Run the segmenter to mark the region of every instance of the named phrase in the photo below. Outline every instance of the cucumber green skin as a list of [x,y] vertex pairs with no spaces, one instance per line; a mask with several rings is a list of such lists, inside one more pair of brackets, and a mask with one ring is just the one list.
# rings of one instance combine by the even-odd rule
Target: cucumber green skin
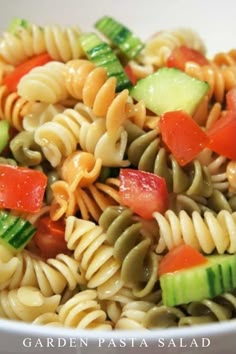
[[6,120],[0,120],[0,154],[3,151],[6,146],[8,142],[10,137],[9,133],[10,125],[8,121]]
[[158,115],[160,115],[168,111],[182,110],[192,115],[199,104],[209,90],[209,84],[206,82],[192,77],[180,70],[175,68],[168,68],[161,68],[154,73],[138,81],[136,85],[130,89],[130,95],[137,101],[143,100],[147,108]]
[[27,20],[19,18],[16,18],[12,20],[9,27],[9,32],[13,33],[11,34],[16,34],[18,29],[20,28],[18,27],[27,28],[29,26],[29,22]]
[[114,19],[107,16],[103,16],[100,20],[96,22],[95,27],[101,32],[115,45],[119,48],[128,59],[134,59],[140,52],[144,48],[144,43],[131,31],[125,26]]
[[232,291],[236,286],[236,255],[225,255],[223,256],[209,256],[206,264],[189,269],[165,274],[160,277],[160,283],[162,291],[162,297],[164,305],[169,306],[176,306],[182,304],[187,304],[194,301],[200,301],[206,299],[213,298],[228,291]]
[[16,216],[12,215],[8,212],[1,210],[0,213],[0,240],[3,244],[9,248],[14,251],[19,251],[25,247],[25,246],[30,240],[35,232],[36,228],[28,221]]
[[81,45],[85,52],[89,60],[97,66],[103,67],[106,69],[108,77],[115,76],[117,80],[116,91],[118,92],[126,88],[130,88],[132,85],[121,64],[113,51],[108,44],[100,40],[95,33],[88,33],[90,34],[85,34],[80,37]]

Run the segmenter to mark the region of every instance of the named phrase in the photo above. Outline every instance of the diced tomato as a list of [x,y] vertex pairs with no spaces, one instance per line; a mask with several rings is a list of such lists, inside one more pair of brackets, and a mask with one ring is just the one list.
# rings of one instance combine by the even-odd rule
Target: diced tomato
[[44,53],[39,55],[38,55],[31,58],[21,64],[15,68],[15,70],[7,75],[3,80],[3,85],[6,85],[9,91],[13,92],[17,90],[17,86],[21,78],[26,74],[32,69],[37,66],[41,66],[52,60],[48,53]]
[[1,164],[0,167],[0,208],[12,209],[17,210],[28,212],[36,212],[40,210],[42,203],[47,182],[47,176],[40,171],[31,169],[24,167],[19,167]]
[[208,145],[209,139],[204,131],[200,127],[192,118],[190,115],[183,111],[173,111],[171,112],[167,112],[163,114],[160,120],[160,128],[163,140],[178,162],[182,166],[183,166],[190,162]]
[[226,157],[233,160],[236,160],[236,111],[227,111],[220,119],[215,122],[211,128],[207,132],[209,139],[208,147],[218,154]]
[[63,220],[54,221],[49,217],[47,216],[40,219],[37,226],[37,230],[34,236],[34,240],[36,245],[40,251],[40,255],[44,258],[54,258],[57,254],[62,253],[68,253],[67,245],[65,239],[65,225]]
[[232,89],[227,92],[226,97],[226,103],[227,109],[231,111],[235,111],[236,113],[236,87],[233,87]]
[[137,214],[142,217],[146,219],[152,219],[153,212],[158,211],[164,213],[168,207],[168,193],[165,179],[151,173],[138,170],[130,169],[121,169],[120,174],[120,192],[121,204],[129,207]]
[[181,245],[176,247],[175,247],[166,254],[161,260],[159,264],[158,275],[160,276],[167,273],[172,273],[179,270],[190,268],[194,267],[207,262],[208,260],[197,250],[188,245],[184,244]]
[[130,65],[128,64],[127,64],[124,69],[125,69],[125,71],[132,84],[135,85],[137,81],[137,79],[134,74]]
[[173,67],[177,68],[181,70],[184,70],[185,66],[186,63],[190,61],[194,62],[200,65],[200,66],[207,65],[209,62],[207,58],[200,52],[194,49],[185,46],[181,46],[179,47],[175,47],[167,60],[167,66],[169,67]]

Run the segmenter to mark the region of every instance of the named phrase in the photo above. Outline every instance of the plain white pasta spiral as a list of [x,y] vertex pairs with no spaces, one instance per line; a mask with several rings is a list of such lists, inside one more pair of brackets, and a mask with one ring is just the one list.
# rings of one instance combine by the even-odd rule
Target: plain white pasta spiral
[[153,303],[144,301],[132,301],[128,303],[123,307],[121,315],[117,322],[116,321],[115,329],[124,330],[133,330],[140,329],[144,330],[145,328],[142,322],[148,310],[152,308],[154,305]]
[[60,302],[60,295],[55,295],[47,297],[42,294],[38,288],[27,286],[23,286],[18,289],[8,290],[4,290],[0,291],[0,317],[5,318],[16,320],[21,320],[27,322],[31,322],[40,315],[49,312],[55,312]]
[[79,40],[81,33],[78,27],[72,26],[63,27],[58,25],[53,25],[42,27],[35,24],[29,24],[26,28],[20,27],[16,33],[4,32],[0,40],[0,53],[6,62],[16,66],[33,56],[47,52],[53,60],[66,62],[72,59],[77,59],[83,56],[84,54]]
[[84,329],[109,330],[112,329],[111,325],[106,319],[106,313],[102,310],[100,305],[97,300],[97,294],[96,290],[85,290],[75,295],[70,299],[66,303],[60,307],[59,312],[59,317],[65,327],[68,327]]
[[4,288],[13,289],[17,288],[21,286],[35,286],[39,288],[43,295],[48,296],[55,294],[61,294],[67,285],[67,280],[63,274],[58,269],[57,271],[58,265],[55,267],[53,266],[56,265],[56,261],[54,261],[54,265],[51,265],[40,259],[34,257],[26,250],[16,255],[18,264],[15,270],[10,278],[6,281],[0,285],[0,288]]
[[80,44],[80,39],[81,31],[76,27],[62,27],[58,25],[51,26],[44,26],[44,35],[46,47],[47,51],[51,57],[55,60],[66,62],[72,59],[76,59],[81,57],[84,53]]
[[204,43],[200,37],[196,32],[189,28],[179,28],[172,30],[164,30],[159,32],[151,37],[147,42],[142,54],[141,60],[146,64],[150,64],[155,66],[160,67],[165,65],[167,59],[171,53],[174,48],[179,46],[184,45],[199,51],[204,54],[206,50]]
[[23,76],[20,81],[17,88],[20,96],[29,101],[39,101],[54,104],[60,101],[65,100],[68,96],[67,90],[66,90],[64,77],[65,65],[62,63],[55,61],[53,61],[41,66],[33,68],[30,72]]
[[225,210],[220,211],[216,216],[211,211],[206,211],[203,216],[195,210],[190,217],[183,209],[177,216],[172,210],[168,210],[164,215],[158,212],[154,212],[153,216],[157,223],[159,228],[159,233],[160,237],[156,247],[156,252],[161,253],[166,250],[170,250],[174,247],[184,243],[189,245],[208,254],[212,253],[215,249],[219,254],[223,254],[225,252],[232,254],[236,252],[236,212],[232,213]]
[[73,110],[69,108],[58,114],[54,116],[52,120],[43,124],[35,130],[35,140],[38,145],[41,146],[43,152],[45,156],[52,166],[55,167],[59,165],[63,157],[67,157],[69,155],[77,149],[77,144],[79,143],[81,126],[89,121],[91,121],[96,118],[89,108],[79,103],[78,103]]
[[63,327],[63,326],[62,322],[61,322],[58,314],[54,312],[47,312],[45,313],[44,313],[35,318],[32,324],[39,325],[50,326],[59,327]]
[[80,219],[74,216],[69,216],[66,220],[65,240],[67,241],[67,246],[69,249],[74,251],[74,258],[80,263],[81,271],[83,271],[86,279],[88,288],[97,288],[98,297],[101,299],[108,299],[111,297],[121,289],[123,285],[120,275],[120,270],[121,264],[113,257],[113,247],[104,244],[106,237],[101,227],[90,221]]
[[44,37],[44,33],[40,27],[32,24],[28,30],[23,28],[16,34],[9,32],[4,32],[0,40],[0,53],[3,58],[9,63],[15,66],[19,65],[21,63],[31,56],[41,54],[46,52],[46,46]]
[[15,272],[19,264],[17,257],[13,256],[13,255],[7,248],[2,245],[0,245],[0,290],[3,289],[4,289],[5,285],[11,278]]
[[41,102],[35,102],[32,106],[32,108],[29,113],[24,116],[22,122],[22,123],[24,130],[29,131],[34,131],[43,124],[53,119],[55,115],[64,111],[65,107],[63,105],[59,104],[49,104]]

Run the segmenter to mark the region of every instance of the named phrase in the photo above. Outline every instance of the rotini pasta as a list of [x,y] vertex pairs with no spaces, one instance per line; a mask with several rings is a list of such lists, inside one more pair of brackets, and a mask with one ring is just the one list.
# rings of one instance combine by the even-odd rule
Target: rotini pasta
[[14,92],[10,93],[7,88],[7,87],[2,85],[1,87],[0,85],[0,119],[7,119],[13,127],[19,131],[23,130],[22,129],[22,123],[24,115],[27,113],[31,106],[31,103],[27,100],[19,96],[18,92]]
[[213,64],[210,65],[200,66],[197,64],[192,62],[188,62],[185,66],[185,72],[191,76],[208,82],[211,88],[208,94],[210,98],[214,96],[217,101],[221,103],[223,101],[225,92],[228,91],[236,85],[236,70],[235,65],[225,67],[221,68],[218,67]]
[[235,221],[236,215],[235,213],[231,213],[225,210],[220,211],[216,216],[209,211],[206,211],[202,217],[198,212],[194,211],[190,217],[184,210],[181,210],[178,216],[172,211],[168,210],[165,214],[165,216],[155,211],[154,216],[159,226],[160,239],[159,240],[156,247],[156,252],[159,253],[163,252],[166,248],[170,249],[180,244],[184,243],[188,244],[197,249],[201,250],[207,254],[212,253],[215,248],[219,254],[226,252],[235,253],[236,246],[235,239],[236,226]]
[[59,317],[65,327],[70,327],[83,329],[104,330],[111,330],[112,328],[110,323],[106,319],[106,313],[102,310],[100,305],[97,300],[97,295],[95,290],[86,290],[77,294],[66,302],[64,305],[62,305],[59,311]]
[[34,320],[40,315],[44,314],[50,311],[55,312],[59,304],[60,300],[60,295],[44,296],[37,288],[28,286],[23,286],[18,289],[10,290],[4,290],[0,291],[0,311],[1,317],[6,318],[22,321],[28,322],[32,322]]
[[54,61],[48,63],[43,66],[37,67],[33,69],[27,74],[23,76],[18,85],[18,92],[21,97],[26,100],[31,101],[40,101],[45,103],[54,104],[66,99],[68,95],[67,91],[65,86],[64,73],[65,68],[63,63]]
[[[34,325],[101,330],[143,330],[196,325],[230,320],[236,317],[235,289],[225,282],[229,266],[222,277],[222,293],[216,296],[185,300],[166,307],[161,260],[175,247],[192,248],[208,259],[232,259],[236,252],[236,212],[235,147],[231,132],[234,122],[236,74],[236,51],[220,52],[208,58],[204,42],[196,32],[188,28],[159,31],[143,43],[141,52],[135,58],[127,59],[121,49],[107,40],[105,46],[117,56],[121,72],[116,73],[113,59],[103,54],[99,60],[109,61],[107,67],[88,55],[84,39],[88,35],[77,27],[54,25],[39,26],[24,20],[0,36],[0,120],[5,120],[0,136],[0,168],[15,171],[40,172],[47,177],[40,206],[34,213],[29,205],[20,211],[4,200],[8,182],[2,188],[1,179],[6,176],[0,173],[0,202],[3,206],[0,211],[0,237],[5,243],[0,243],[0,318],[29,322]],[[170,75],[177,71],[169,68],[176,52],[184,47],[203,58],[203,66],[194,56],[182,66],[183,77],[199,85],[199,96],[202,87],[211,86],[208,94],[204,93],[192,113],[178,112],[188,115],[196,130],[187,137],[176,127],[178,152],[170,143],[164,133],[169,101],[178,101],[180,90],[168,95],[161,114],[152,112],[146,99],[150,92],[145,89],[145,81],[157,77],[154,73],[163,70]],[[25,235],[16,229],[27,222],[35,229],[35,233],[24,248],[8,248],[6,236]],[[21,186],[12,176],[9,186],[17,185],[24,201],[29,186],[26,178]],[[143,78],[145,94],[134,100],[134,84]],[[128,84],[117,85],[124,70],[128,77]],[[198,292],[190,280],[185,293]],[[190,156],[189,160],[179,159],[179,151]],[[45,57],[46,64],[37,64],[37,58]],[[198,142],[198,133],[206,138],[204,142]],[[9,198],[16,199],[14,191],[9,190]],[[5,225],[5,215],[9,223],[17,220],[16,224]],[[188,100],[188,87],[182,101]],[[215,128],[219,135],[214,139]]]
[[19,27],[15,34],[8,32],[3,33],[0,43],[0,53],[6,62],[14,65],[18,65],[23,62],[28,58],[45,52],[49,53],[52,59],[65,62],[72,59],[80,58],[83,54],[79,39],[81,32],[78,27],[64,27],[57,25],[44,26],[44,27],[33,24],[27,24],[26,28]]
[[194,49],[198,50],[202,53],[205,53],[206,49],[204,43],[200,37],[196,32],[191,29],[187,28],[179,28],[171,30],[165,30],[161,31],[154,35],[147,41],[146,45],[143,50],[142,56],[140,60],[142,62],[153,65],[155,68],[165,66],[166,61],[169,56],[174,48],[183,45],[187,46]]

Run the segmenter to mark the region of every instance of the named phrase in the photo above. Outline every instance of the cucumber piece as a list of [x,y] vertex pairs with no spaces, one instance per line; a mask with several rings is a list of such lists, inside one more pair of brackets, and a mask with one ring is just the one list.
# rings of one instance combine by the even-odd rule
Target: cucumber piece
[[6,120],[0,120],[0,154],[3,151],[6,146],[8,142],[10,137],[9,133],[10,125],[8,121]]
[[103,67],[106,69],[108,77],[114,76],[117,80],[116,91],[118,92],[126,88],[130,88],[132,86],[131,82],[126,74],[122,65],[117,57],[111,48],[107,43],[103,41],[94,33],[85,33],[80,36],[80,41],[81,45],[89,60],[97,66]]
[[19,251],[23,249],[30,240],[37,229],[28,221],[14,215],[13,215],[6,211],[1,210],[0,215],[0,240],[3,244],[9,248],[14,251]]
[[117,46],[124,55],[129,59],[134,59],[140,52],[144,47],[144,43],[128,28],[121,23],[117,21],[113,18],[108,16],[104,16],[95,23],[95,27],[112,42],[115,46]]
[[192,77],[180,70],[175,68],[168,68],[161,68],[152,74],[143,79],[140,79],[135,86],[130,89],[130,95],[137,101],[143,100],[147,108],[158,115],[160,115],[168,111],[183,110],[189,114],[193,114],[198,105],[207,93],[209,89],[209,84],[206,82]]
[[9,32],[13,33],[11,34],[16,34],[18,32],[19,28],[27,28],[29,26],[29,22],[27,20],[19,18],[14,18],[10,23],[9,28]]
[[208,262],[202,265],[187,269],[165,274],[160,277],[160,283],[162,291],[162,297],[164,305],[169,306],[176,306],[182,304],[187,304],[194,301],[200,301],[204,299],[213,298],[228,291],[232,291],[236,286],[236,255],[221,255],[219,256],[207,256]]

